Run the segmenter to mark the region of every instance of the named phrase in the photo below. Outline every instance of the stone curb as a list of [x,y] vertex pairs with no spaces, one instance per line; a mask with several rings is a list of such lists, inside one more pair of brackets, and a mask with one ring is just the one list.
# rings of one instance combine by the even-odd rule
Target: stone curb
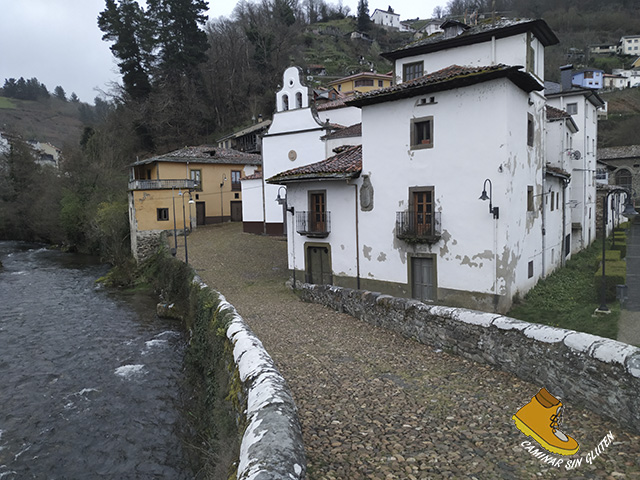
[[445,349],[474,361],[490,364],[558,393],[565,400],[612,418],[626,428],[640,433],[640,348],[616,341],[580,332],[525,322],[500,315],[458,308],[430,305],[415,300],[333,286],[297,283],[297,292],[303,300],[322,304],[370,323],[393,331],[433,347]]
[[296,407],[289,387],[260,341],[253,333],[236,310],[222,295],[218,293],[221,300],[219,309],[229,311],[232,317],[226,336],[233,346],[233,355],[247,403],[245,414],[247,426],[242,438],[237,476],[237,480],[293,480],[304,479],[306,474],[306,461],[301,430]]

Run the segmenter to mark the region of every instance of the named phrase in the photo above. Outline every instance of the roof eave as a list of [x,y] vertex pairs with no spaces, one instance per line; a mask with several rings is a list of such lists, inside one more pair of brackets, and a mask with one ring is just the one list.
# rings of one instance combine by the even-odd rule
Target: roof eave
[[493,30],[489,30],[469,35],[462,35],[441,41],[407,48],[403,48],[388,52],[381,53],[381,56],[391,61],[401,58],[429,53],[446,49],[490,41],[493,37],[502,38],[531,30],[544,46],[551,46],[559,43],[559,39],[544,20],[539,19],[534,21],[512,25]]
[[325,181],[348,180],[360,177],[361,171],[356,172],[340,173],[334,173],[320,174],[316,173],[287,176],[282,176],[280,177],[277,175],[266,180],[266,183],[283,185],[291,183],[297,183],[321,181]]
[[420,95],[470,86],[488,81],[505,77],[509,79],[517,86],[528,93],[535,90],[540,91],[544,89],[544,86],[532,76],[526,73],[521,71],[519,66],[499,70],[475,73],[459,76],[439,82],[423,85],[419,85],[378,95],[373,97],[367,97],[357,98],[348,102],[347,105],[360,107],[395,100],[414,97]]

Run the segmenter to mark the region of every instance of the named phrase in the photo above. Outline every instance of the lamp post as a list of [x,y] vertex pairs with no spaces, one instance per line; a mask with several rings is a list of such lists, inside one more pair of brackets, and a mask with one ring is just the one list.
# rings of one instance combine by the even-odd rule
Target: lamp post
[[220,184],[220,194],[221,212],[221,223],[223,223],[223,188],[224,184],[227,179],[226,174],[224,175],[223,176],[222,181]]
[[606,288],[605,265],[606,237],[606,232],[608,220],[608,202],[611,195],[624,193],[626,196],[626,203],[622,215],[630,219],[638,214],[635,210],[631,202],[631,196],[628,190],[621,188],[615,188],[607,193],[603,198],[603,209],[602,232],[602,270],[601,293],[601,303],[596,312],[605,313],[610,313],[610,310],[606,304]]
[[[484,201],[489,200],[489,213],[492,214],[494,219],[499,219],[499,207],[492,207],[492,184],[491,180],[487,178],[484,182],[483,186],[483,190],[481,195],[479,199]],[[486,188],[487,182],[489,185],[489,195],[487,196]]]
[[176,225],[175,204],[175,187],[172,187],[172,193],[173,215],[173,221],[174,225],[173,229],[174,239],[174,248],[172,252],[171,252],[174,257],[177,253],[178,244],[177,243],[177,229]]
[[[290,212],[293,216],[295,211],[293,206],[288,207],[287,202],[287,195],[285,186],[280,186],[278,190],[277,198],[275,199],[278,204],[283,206],[283,216],[285,231],[285,235],[289,236],[288,235],[287,222],[286,212]],[[293,268],[293,289],[296,289],[296,273],[295,256],[295,248],[294,241],[295,237],[293,234],[291,238],[292,244]],[[284,198],[280,196],[280,192],[283,188],[285,192]]]

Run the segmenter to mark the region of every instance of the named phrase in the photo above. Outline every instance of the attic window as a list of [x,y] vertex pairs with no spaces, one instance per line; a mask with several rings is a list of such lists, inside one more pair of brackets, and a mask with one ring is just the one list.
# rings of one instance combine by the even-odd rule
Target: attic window
[[210,150],[205,152],[206,154],[212,157],[215,157],[216,153],[216,150]]

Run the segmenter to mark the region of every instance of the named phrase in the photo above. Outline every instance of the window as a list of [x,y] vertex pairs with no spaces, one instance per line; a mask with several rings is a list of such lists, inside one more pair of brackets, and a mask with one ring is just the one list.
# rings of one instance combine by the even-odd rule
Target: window
[[289,109],[289,106],[288,95],[284,94],[282,98],[282,110],[285,111]]
[[233,171],[232,169],[231,174],[231,189],[234,190],[241,190],[241,172],[239,171]]
[[534,270],[533,261],[529,261],[528,264],[528,278],[532,278],[534,274]]
[[302,93],[298,92],[297,91],[295,98],[296,96],[296,108],[302,108]]
[[527,189],[527,211],[532,212],[534,209],[534,201],[533,186],[528,186]]
[[527,72],[535,74],[535,69],[536,65],[535,62],[535,58],[536,52],[533,46],[533,37],[531,33],[527,31],[527,46],[526,69]]
[[384,86],[383,80],[378,80],[378,87],[381,88]]
[[626,188],[630,190],[632,185],[632,175],[630,171],[626,169],[621,169],[615,173],[615,184],[622,188]]
[[593,76],[593,72],[591,71],[585,71],[584,74],[584,78],[586,79],[590,79],[594,78]]
[[199,191],[202,191],[202,177],[201,170],[190,170],[190,177],[195,183],[195,189]]
[[403,83],[420,77],[424,75],[423,70],[423,62],[414,62],[416,63],[411,63],[403,65]]
[[414,188],[410,189],[410,213],[411,217],[410,221],[414,228],[413,228],[415,235],[419,237],[431,235],[433,233],[434,219],[433,213],[434,211],[433,207],[434,187],[425,187],[423,188]]
[[550,194],[550,211],[554,211],[555,209],[555,195],[552,191]]
[[310,231],[315,232],[326,232],[326,202],[325,191],[309,193],[310,213]]
[[420,149],[433,147],[433,117],[425,117],[421,118],[416,118],[411,120],[411,133],[410,131],[411,139],[411,149]]
[[169,219],[169,209],[167,208],[157,208],[157,221],[168,221]]
[[527,124],[527,142],[528,146],[533,146],[534,142],[534,122],[532,114],[528,113]]
[[566,107],[566,111],[571,115],[576,115],[578,112],[577,103],[568,103]]
[[374,85],[374,80],[372,79],[357,79],[359,80],[355,80],[355,87],[367,87],[369,86],[373,87]]

